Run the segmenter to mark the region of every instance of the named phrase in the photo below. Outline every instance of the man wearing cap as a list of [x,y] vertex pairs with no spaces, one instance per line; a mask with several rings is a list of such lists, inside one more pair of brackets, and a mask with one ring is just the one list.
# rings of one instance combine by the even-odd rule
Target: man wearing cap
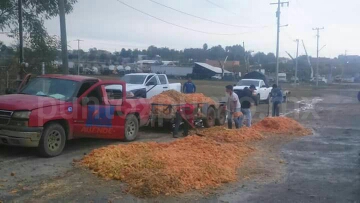
[[228,94],[227,109],[227,114],[228,128],[231,129],[232,129],[232,120],[234,120],[235,125],[236,129],[241,128],[240,119],[242,117],[239,113],[241,112],[241,105],[237,94],[233,92],[233,86],[231,85],[227,85],[226,88],[226,93]]
[[246,118],[246,125],[247,127],[251,127],[252,117],[251,111],[251,107],[253,103],[256,105],[257,105],[257,99],[255,91],[256,89],[255,85],[250,85],[249,89],[247,86],[243,91],[244,97],[241,98],[241,112],[242,112],[244,116],[241,118],[240,119],[241,124],[239,125],[242,125],[243,119]]

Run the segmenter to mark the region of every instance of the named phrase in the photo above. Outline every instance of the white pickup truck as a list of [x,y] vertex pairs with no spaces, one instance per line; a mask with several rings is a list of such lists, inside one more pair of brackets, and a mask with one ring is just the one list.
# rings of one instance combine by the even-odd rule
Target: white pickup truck
[[263,80],[257,79],[242,79],[233,87],[235,92],[242,90],[246,87],[248,87],[251,85],[255,85],[256,89],[255,92],[257,95],[258,103],[261,101],[269,102],[270,97],[270,93],[272,89],[272,87],[267,86]]
[[[127,74],[120,79],[121,80],[125,82],[126,82],[126,88],[127,92],[131,92],[139,90],[144,90],[143,93],[142,97],[150,98],[163,92],[164,91],[171,90],[175,90],[181,92],[181,83],[169,83],[167,76],[164,74],[142,73],[135,73],[131,74]],[[119,85],[111,85],[106,87],[107,90],[121,90],[123,86]]]

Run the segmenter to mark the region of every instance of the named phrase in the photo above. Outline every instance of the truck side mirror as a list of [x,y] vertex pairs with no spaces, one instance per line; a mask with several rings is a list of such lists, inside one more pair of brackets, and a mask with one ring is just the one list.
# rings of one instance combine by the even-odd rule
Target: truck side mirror
[[151,81],[147,83],[146,86],[154,86],[155,84],[155,82]]
[[268,88],[268,86],[266,85],[262,85],[261,88]]
[[89,102],[89,98],[87,97],[83,97],[80,102],[80,103],[82,106],[86,106]]

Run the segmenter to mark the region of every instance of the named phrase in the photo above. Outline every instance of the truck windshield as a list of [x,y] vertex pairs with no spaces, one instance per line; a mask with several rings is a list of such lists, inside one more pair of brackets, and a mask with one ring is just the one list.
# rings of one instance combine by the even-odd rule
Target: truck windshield
[[248,86],[252,85],[259,86],[259,81],[253,80],[240,80],[237,84],[237,86]]
[[28,83],[28,85],[19,93],[22,94],[41,96],[50,97],[57,99],[66,101],[72,98],[75,92],[78,82],[70,80],[66,80],[53,78],[36,78],[32,80]]
[[129,84],[143,84],[145,79],[147,75],[126,75],[122,77],[121,80]]

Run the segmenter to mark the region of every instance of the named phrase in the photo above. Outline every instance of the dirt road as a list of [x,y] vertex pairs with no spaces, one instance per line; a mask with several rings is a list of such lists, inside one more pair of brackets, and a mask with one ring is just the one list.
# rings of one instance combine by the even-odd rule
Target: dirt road
[[[284,136],[254,143],[254,147],[260,150],[248,159],[244,167],[239,172],[240,182],[229,184],[209,194],[196,193],[186,194],[175,197],[161,197],[149,200],[139,199],[125,193],[123,185],[117,181],[105,181],[96,177],[86,170],[73,166],[73,160],[81,158],[85,153],[89,153],[92,149],[111,144],[125,144],[120,142],[101,140],[77,140],[69,142],[63,155],[49,159],[38,158],[34,150],[0,146],[0,201],[9,202],[123,202],[265,202],[360,202],[360,108],[355,96],[355,91],[322,90],[316,97],[301,99],[298,94],[296,103],[290,104],[287,109],[287,116],[296,118],[304,124],[314,129],[316,135],[295,139]],[[142,132],[141,141],[157,141],[162,142],[172,140],[170,134]],[[262,105],[258,110],[259,117],[265,115],[267,105]]]

